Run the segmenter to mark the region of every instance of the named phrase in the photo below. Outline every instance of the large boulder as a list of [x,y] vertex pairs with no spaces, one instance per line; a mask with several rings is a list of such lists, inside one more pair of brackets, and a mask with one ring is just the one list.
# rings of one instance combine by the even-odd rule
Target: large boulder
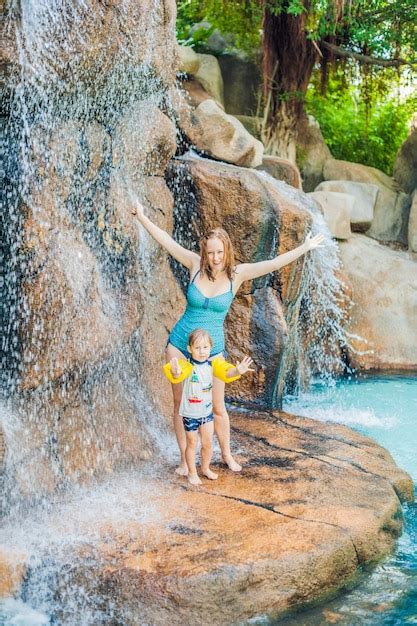
[[392,178],[375,168],[356,163],[334,159],[330,159],[325,162],[323,169],[323,176],[326,181],[351,181],[375,185],[379,188],[374,209],[374,217],[370,229],[366,232],[373,238],[383,241],[397,241],[403,243],[407,243],[407,230],[409,206],[409,200],[407,195],[398,191],[398,187]]
[[316,188],[315,192],[336,192],[352,196],[354,201],[349,208],[350,212],[350,222],[353,230],[359,232],[366,231],[371,225],[374,215],[374,208],[379,190],[376,185],[339,180],[335,181],[327,181],[323,182]]
[[351,235],[351,230],[350,221],[354,203],[354,198],[347,194],[328,191],[317,191],[306,194],[311,198],[319,205],[331,234],[337,239],[348,239]]
[[[185,229],[178,223],[176,229],[177,236],[188,247],[194,247],[200,236],[211,228],[221,225],[231,236],[239,263],[257,261],[283,253],[301,244],[311,223],[311,216],[293,196],[297,191],[283,183],[271,180],[260,172],[202,159],[188,157],[173,161],[167,174],[168,183],[174,194],[178,213],[181,217],[182,223],[190,225]],[[270,276],[258,279],[252,283],[244,284],[235,299],[226,323],[226,335],[227,347],[233,360],[240,359],[243,352],[249,352],[257,364],[256,373],[246,377],[240,384],[227,386],[227,393],[235,398],[242,398],[271,403],[275,392],[276,376],[286,337],[286,326],[282,301],[289,305],[297,299],[303,259]]]
[[177,49],[178,59],[178,70],[181,72],[192,75],[197,73],[199,69],[201,62],[197,53],[191,47],[187,46],[182,46],[178,45]]
[[194,123],[188,128],[189,138],[197,149],[206,153],[214,158],[245,167],[256,167],[262,163],[263,151],[263,144],[250,135],[239,121],[234,117],[225,113],[214,100],[204,100],[193,112]]
[[402,144],[396,157],[393,170],[393,175],[394,179],[405,193],[411,194],[417,186],[417,116],[416,116],[408,138]]
[[258,170],[266,172],[278,180],[281,180],[298,189],[302,189],[300,173],[296,165],[287,159],[266,155],[263,156],[262,164],[257,167]]
[[303,188],[305,192],[312,192],[323,179],[323,171],[324,163],[331,158],[331,153],[323,138],[318,122],[311,116],[303,118],[300,122],[297,139],[296,154],[296,161],[301,173],[303,181]]
[[[202,102],[209,99],[214,99],[194,77],[190,77],[181,83],[182,90],[184,91],[187,103],[194,109]],[[173,94],[173,104],[176,111],[178,110],[178,100],[179,96],[177,90],[177,94]],[[220,106],[219,102],[216,103]]]
[[344,270],[353,286],[352,298],[354,305],[351,312],[349,329],[352,335],[349,357],[351,364],[358,369],[388,369],[417,370],[417,293],[416,288],[417,262],[404,252],[393,250],[363,235],[353,235],[348,241],[340,243],[340,252]]
[[217,58],[211,55],[198,53],[197,55],[199,63],[199,69],[193,74],[196,79],[210,95],[215,100],[224,107],[224,88],[222,74]]
[[[218,481],[205,481],[201,489],[186,489],[184,480],[174,474],[167,465],[152,466],[145,484],[129,475],[114,481],[108,491],[94,492],[95,507],[91,507],[91,493],[75,495],[52,515],[39,514],[41,522],[35,525],[28,545],[42,545],[30,560],[31,553],[12,554],[10,545],[0,549],[0,571],[4,576],[3,590],[16,593],[24,575],[25,598],[36,593],[36,600],[47,608],[53,603],[55,620],[63,624],[67,615],[94,614],[96,623],[103,623],[110,612],[115,623],[226,626],[268,619],[275,620],[290,611],[344,589],[362,570],[384,558],[394,545],[403,525],[400,500],[413,501],[413,480],[396,466],[388,452],[366,437],[345,427],[276,412],[264,413],[252,409],[231,411],[234,438],[244,470],[238,475],[217,466]],[[46,588],[39,586],[39,579],[52,571]],[[44,536],[55,538],[55,543],[44,542]]]

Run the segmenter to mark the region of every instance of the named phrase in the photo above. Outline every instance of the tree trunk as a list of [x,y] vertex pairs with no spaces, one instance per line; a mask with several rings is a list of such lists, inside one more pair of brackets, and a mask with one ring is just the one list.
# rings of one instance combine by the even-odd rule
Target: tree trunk
[[279,15],[274,15],[266,8],[264,15],[263,58],[264,101],[265,105],[262,129],[262,140],[265,146],[266,153],[283,157],[295,162],[295,151],[298,121],[304,114],[304,98],[310,80],[317,54],[316,49],[311,41],[307,39],[305,26],[311,0],[304,0],[305,12],[298,16],[289,15],[285,11],[288,2],[284,3],[283,9]]

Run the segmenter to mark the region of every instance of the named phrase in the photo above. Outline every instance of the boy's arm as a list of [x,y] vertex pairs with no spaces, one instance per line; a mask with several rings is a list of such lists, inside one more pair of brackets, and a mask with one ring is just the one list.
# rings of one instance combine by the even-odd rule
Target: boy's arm
[[213,371],[213,375],[215,376],[224,382],[228,383],[239,379],[241,375],[249,371],[255,371],[249,367],[254,363],[250,357],[246,357],[235,366],[222,359],[217,358],[212,360]]
[[163,371],[165,376],[171,383],[176,384],[183,382],[190,374],[192,370],[192,365],[187,361],[182,359],[178,359],[174,357],[170,362],[166,363],[163,367]]
[[231,378],[239,377],[248,371],[255,371],[250,367],[253,363],[253,361],[249,356],[245,356],[240,363],[239,361],[236,366],[231,368],[227,370],[226,375],[227,380]]

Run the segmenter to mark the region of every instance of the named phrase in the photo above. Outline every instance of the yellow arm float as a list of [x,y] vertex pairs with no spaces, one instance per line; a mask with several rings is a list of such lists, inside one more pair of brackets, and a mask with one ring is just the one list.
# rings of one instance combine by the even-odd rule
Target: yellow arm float
[[190,376],[193,368],[191,363],[184,359],[179,359],[178,363],[181,369],[181,372],[179,376],[175,378],[172,373],[171,369],[171,365],[168,361],[163,367],[164,374],[169,381],[174,384],[180,383]]
[[216,358],[212,360],[213,374],[215,376],[224,382],[229,383],[237,380],[242,376],[238,375],[233,377],[226,377],[227,372],[231,369],[235,368],[235,366],[220,358]]

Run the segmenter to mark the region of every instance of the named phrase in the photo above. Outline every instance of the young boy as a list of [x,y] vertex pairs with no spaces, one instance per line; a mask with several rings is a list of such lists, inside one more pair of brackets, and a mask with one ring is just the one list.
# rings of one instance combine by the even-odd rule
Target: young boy
[[192,357],[188,360],[174,358],[164,366],[164,372],[169,381],[173,383],[184,383],[179,413],[183,419],[187,443],[185,455],[188,468],[188,480],[193,486],[202,484],[197,472],[195,461],[199,431],[201,438],[201,467],[203,475],[212,480],[217,479],[217,474],[211,471],[210,466],[212,455],[212,441],[214,430],[212,406],[212,397],[213,375],[226,382],[232,382],[248,371],[253,371],[250,367],[253,363],[252,359],[246,356],[235,366],[218,357],[209,361],[212,342],[210,335],[203,329],[197,329],[190,334],[188,341],[188,350]]

